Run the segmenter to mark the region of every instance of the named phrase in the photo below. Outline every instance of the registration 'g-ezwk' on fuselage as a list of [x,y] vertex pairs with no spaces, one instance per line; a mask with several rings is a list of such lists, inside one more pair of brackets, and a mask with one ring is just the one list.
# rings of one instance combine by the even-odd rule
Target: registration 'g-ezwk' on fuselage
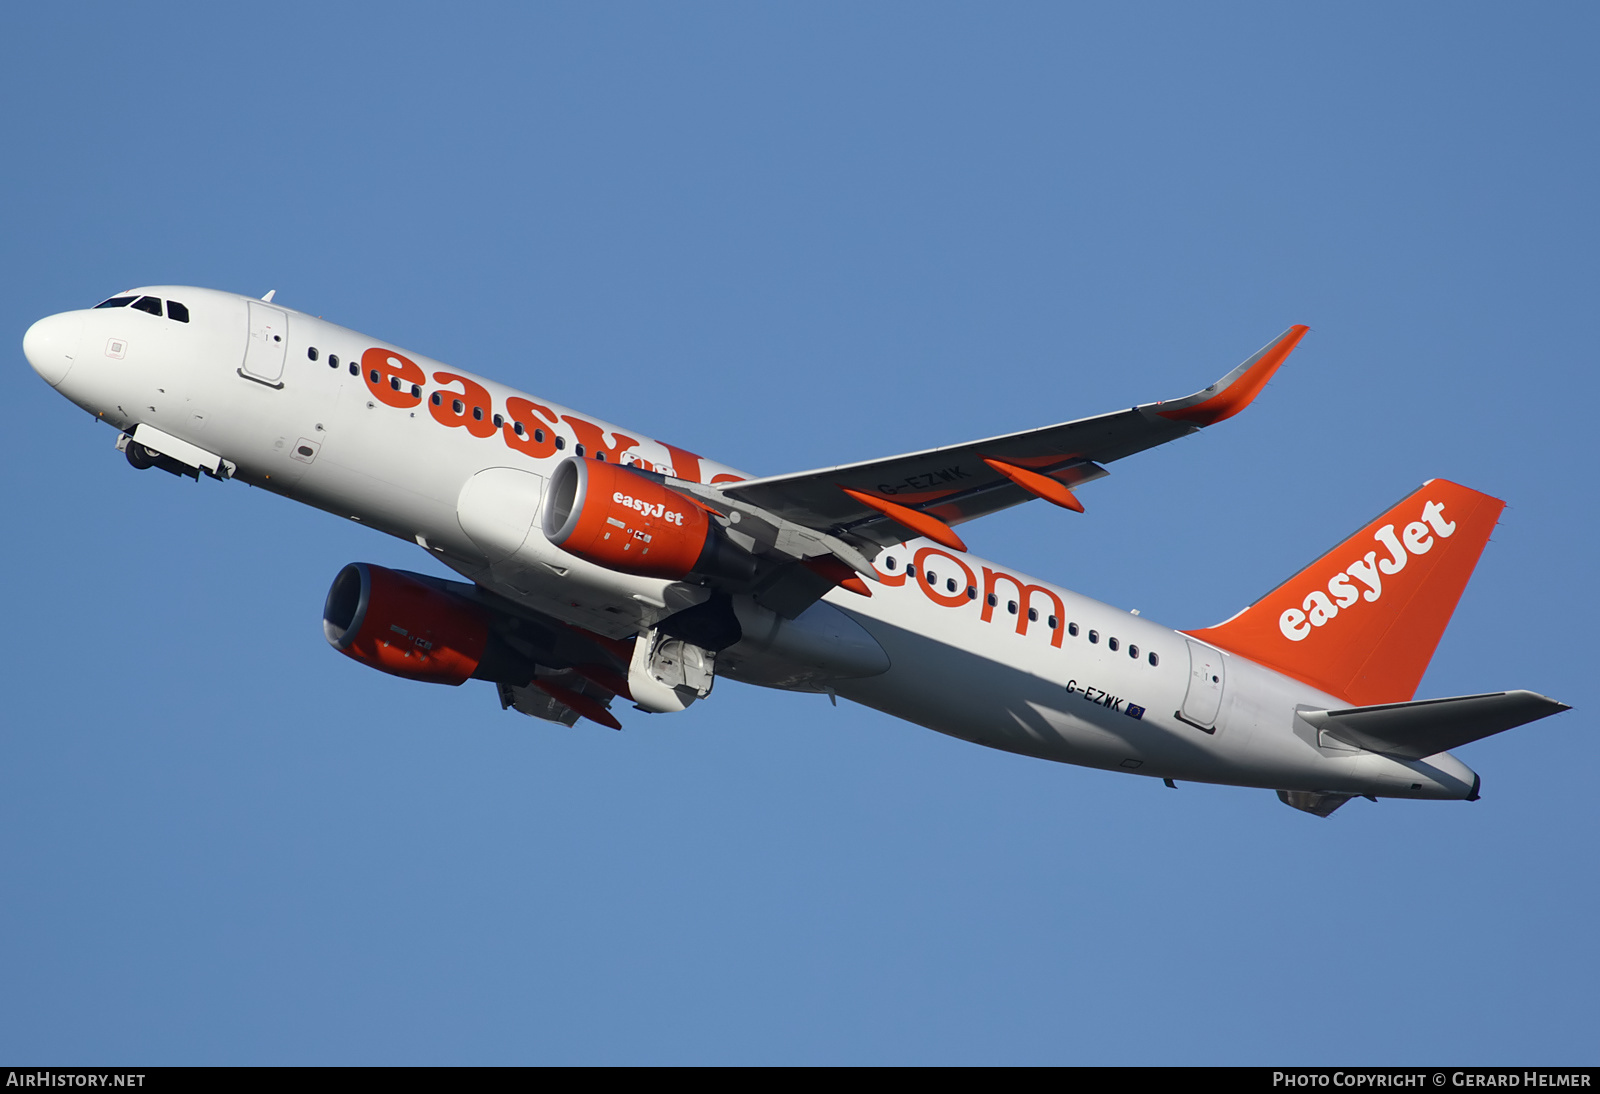
[[337,574],[325,603],[324,632],[336,650],[389,674],[432,683],[492,682],[504,708],[571,726],[581,718],[620,729],[610,704],[620,695],[645,712],[677,712],[709,694],[715,677],[844,697],[958,738],[1031,756],[1141,775],[1276,789],[1289,805],[1324,816],[1354,796],[1475,800],[1480,779],[1446,750],[1567,708],[1526,690],[1418,701],[1413,694],[1504,503],[1446,480],[1431,480],[1272,592],[1219,626],[1184,633],[969,555],[955,526],[1036,497],[1081,512],[1077,489],[1107,474],[1103,465],[1229,418],[1251,402],[1307,330],[1294,326],[1217,383],[1185,398],[889,459],[761,478],[271,302],[199,288],[145,287],[34,323],[22,344],[31,366],[65,397],[118,430],[117,445],[135,467],[241,480],[414,542],[469,583],[355,562]]

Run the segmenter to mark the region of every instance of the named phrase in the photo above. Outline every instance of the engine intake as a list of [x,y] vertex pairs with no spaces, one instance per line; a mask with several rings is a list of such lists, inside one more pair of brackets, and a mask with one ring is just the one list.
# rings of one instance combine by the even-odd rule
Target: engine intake
[[756,571],[756,558],[732,544],[699,504],[643,474],[621,466],[571,456],[557,466],[551,477],[544,508],[543,529],[551,543],[579,557],[627,574],[678,580],[693,574],[742,581],[749,581]]
[[365,563],[351,563],[342,569],[331,586],[324,606],[324,632],[333,648],[378,671],[409,679],[455,686],[474,678],[522,685],[533,675],[533,667],[494,635],[490,610],[465,598],[427,583],[420,576]]

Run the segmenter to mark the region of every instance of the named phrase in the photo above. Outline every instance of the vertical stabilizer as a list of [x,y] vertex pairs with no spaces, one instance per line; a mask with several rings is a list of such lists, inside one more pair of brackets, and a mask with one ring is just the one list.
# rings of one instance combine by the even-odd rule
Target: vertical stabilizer
[[1431,480],[1288,581],[1223,624],[1188,634],[1302,681],[1358,706],[1412,700],[1415,691],[1505,503],[1443,479]]

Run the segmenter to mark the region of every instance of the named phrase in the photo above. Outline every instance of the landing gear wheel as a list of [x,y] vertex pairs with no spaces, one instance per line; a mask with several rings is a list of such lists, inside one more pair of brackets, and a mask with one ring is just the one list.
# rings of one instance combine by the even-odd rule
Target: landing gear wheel
[[148,469],[156,465],[157,459],[155,454],[137,441],[129,440],[124,451],[125,456],[129,464],[135,468],[141,470]]

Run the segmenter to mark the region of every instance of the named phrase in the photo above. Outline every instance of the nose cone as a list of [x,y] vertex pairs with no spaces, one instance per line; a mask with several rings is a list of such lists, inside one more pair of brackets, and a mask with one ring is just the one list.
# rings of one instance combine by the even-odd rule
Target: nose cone
[[78,320],[68,312],[43,318],[32,325],[23,336],[23,352],[30,364],[38,374],[55,388],[64,380],[77,354],[80,329]]

